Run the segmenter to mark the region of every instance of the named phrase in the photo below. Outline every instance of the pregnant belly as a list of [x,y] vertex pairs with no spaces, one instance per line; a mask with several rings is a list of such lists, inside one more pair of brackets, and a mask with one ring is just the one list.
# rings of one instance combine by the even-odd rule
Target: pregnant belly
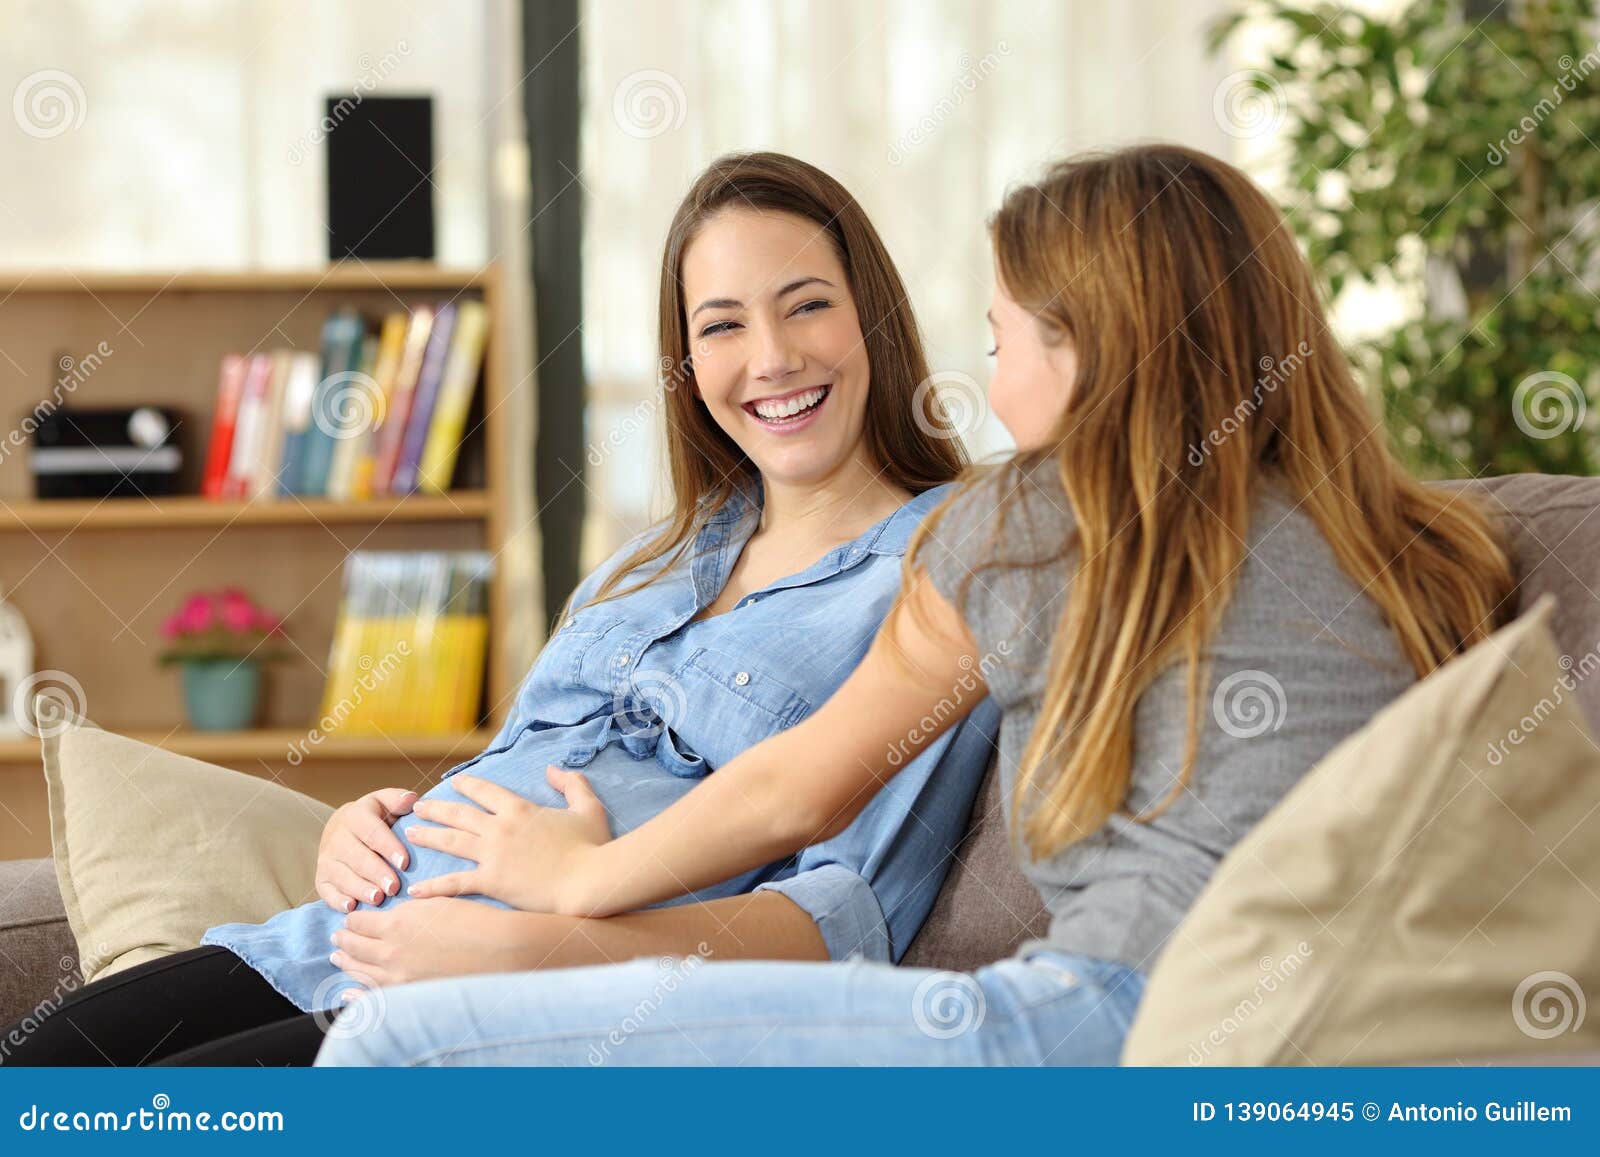
[[[620,835],[656,815],[692,789],[696,782],[667,773],[652,758],[636,759],[616,744],[604,748],[582,771],[606,809],[613,836]],[[480,760],[467,773],[494,783],[542,807],[566,808],[565,798],[548,785],[545,769],[549,763],[559,763],[554,745],[538,733],[528,732],[506,751]],[[410,840],[407,833],[416,825],[433,826],[413,814],[399,819],[393,829],[406,845],[409,858],[408,868],[401,874],[400,897],[385,899],[385,906],[405,896],[404,887],[418,880],[471,869],[473,862],[440,850],[420,846]],[[423,795],[421,799],[463,803],[471,808],[480,806],[457,791],[451,776]]]
[[[364,985],[364,979],[338,971],[328,960],[331,933],[344,925],[345,916],[318,899],[280,913],[263,924],[229,924],[208,930],[203,942],[220,944],[235,951],[299,1007],[309,1010],[334,1006],[339,992]],[[613,834],[621,834],[655,815],[693,788],[695,782],[669,773],[652,758],[635,759],[617,744],[604,748],[583,771],[606,808]],[[545,766],[558,762],[568,747],[549,734],[525,733],[512,748],[474,763],[470,773],[501,786],[540,806],[565,807],[565,800],[546,783]],[[400,874],[400,894],[363,907],[386,911],[409,901],[404,889],[416,881],[474,868],[474,862],[411,842],[406,834],[423,820],[406,815],[393,828],[406,845],[411,861]],[[747,890],[762,873],[758,870],[703,890],[697,898],[731,895]],[[455,789],[452,776],[422,797],[477,806]],[[509,905],[474,894],[466,898],[504,908]]]

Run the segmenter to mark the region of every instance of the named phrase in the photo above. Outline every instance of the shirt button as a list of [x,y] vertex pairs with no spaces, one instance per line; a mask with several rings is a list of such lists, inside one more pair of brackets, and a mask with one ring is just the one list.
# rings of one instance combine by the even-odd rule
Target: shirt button
[[630,657],[627,653],[622,653],[617,658],[616,665],[620,667],[626,667],[629,661]]
[[741,671],[735,675],[735,683],[741,687],[749,683],[750,677],[747,672]]

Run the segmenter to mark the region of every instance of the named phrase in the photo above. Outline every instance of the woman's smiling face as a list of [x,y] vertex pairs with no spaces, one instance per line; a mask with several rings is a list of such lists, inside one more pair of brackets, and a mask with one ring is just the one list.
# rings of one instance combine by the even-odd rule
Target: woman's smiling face
[[683,294],[695,385],[711,416],[768,480],[802,485],[824,479],[864,450],[863,434],[870,373],[868,356],[847,276],[829,234],[812,221],[789,213],[725,208],[707,221],[685,250],[682,262]]

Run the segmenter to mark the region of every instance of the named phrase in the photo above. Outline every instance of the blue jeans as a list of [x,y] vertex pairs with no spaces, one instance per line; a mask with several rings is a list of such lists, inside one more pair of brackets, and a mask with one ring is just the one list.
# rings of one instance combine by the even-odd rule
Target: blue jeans
[[340,1013],[318,1055],[317,1065],[486,1066],[490,1065],[773,1066],[822,1065],[1114,1065],[1144,988],[1145,975],[1119,964],[1051,951],[992,964],[972,974],[901,968],[879,963],[706,962],[697,957],[636,960],[625,964],[427,981],[374,991]]

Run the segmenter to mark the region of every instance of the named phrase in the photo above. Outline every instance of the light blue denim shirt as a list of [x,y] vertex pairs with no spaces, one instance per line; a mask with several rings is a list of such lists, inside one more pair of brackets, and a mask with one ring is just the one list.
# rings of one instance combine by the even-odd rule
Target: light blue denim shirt
[[[566,806],[544,779],[547,763],[582,769],[609,813],[612,835],[620,835],[656,815],[741,751],[800,721],[825,702],[862,659],[898,591],[902,553],[915,526],[949,491],[945,486],[921,494],[853,541],[828,552],[810,567],[753,593],[723,615],[690,621],[719,594],[760,518],[759,482],[706,520],[689,553],[644,589],[585,608],[583,604],[635,544],[627,545],[579,587],[575,612],[541,650],[501,730],[484,752],[455,767],[424,798],[463,800],[447,777],[467,769],[543,806]],[[832,959],[899,960],[936,899],[986,769],[998,724],[998,711],[987,701],[895,776],[846,831],[826,842],[669,904],[771,889],[787,897],[814,918]],[[345,918],[318,899],[258,924],[229,924],[208,929],[201,941],[233,950],[302,1010],[334,1007],[341,992],[360,983],[329,963],[330,936]],[[384,907],[406,902],[404,887],[413,881],[471,867],[470,862],[407,842],[412,863]],[[403,838],[416,819],[407,815],[393,829]]]

